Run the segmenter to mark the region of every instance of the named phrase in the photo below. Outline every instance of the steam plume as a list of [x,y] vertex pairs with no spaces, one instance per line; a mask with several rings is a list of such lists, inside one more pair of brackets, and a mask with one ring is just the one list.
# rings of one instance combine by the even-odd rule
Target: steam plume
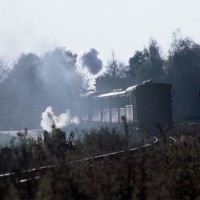
[[69,111],[65,111],[67,112],[61,114],[58,116],[55,115],[52,107],[47,107],[45,111],[42,114],[41,127],[49,132],[51,132],[53,126],[55,126],[57,128],[61,128],[65,127],[71,123],[78,124],[79,122],[79,121],[78,117],[71,117]]

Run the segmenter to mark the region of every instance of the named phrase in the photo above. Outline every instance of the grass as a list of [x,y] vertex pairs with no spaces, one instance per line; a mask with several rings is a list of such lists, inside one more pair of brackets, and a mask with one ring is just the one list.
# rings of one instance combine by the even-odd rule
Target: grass
[[[147,154],[140,152],[134,158],[129,155],[125,155],[119,158],[110,160],[105,159],[94,161],[83,162],[55,168],[49,171],[41,178],[40,182],[35,181],[26,183],[19,185],[13,180],[8,180],[6,184],[2,179],[0,181],[1,197],[5,199],[103,199],[200,199],[200,129],[199,125],[191,126],[179,127],[171,131],[171,135],[177,133],[177,142],[173,144],[167,143],[164,139],[162,144],[149,148]],[[55,129],[52,135],[48,135],[49,141],[45,141],[40,137],[36,140],[31,140],[21,139],[21,144],[15,148],[11,156],[1,160],[1,172],[5,172],[5,169],[18,171],[19,176],[22,169],[30,168],[48,164],[61,164],[76,159],[87,156],[100,154],[128,148],[132,145],[129,141],[130,134],[120,134],[116,129],[110,130],[106,128],[100,128],[102,129],[82,130],[82,137],[74,141],[75,148],[66,147],[62,141],[63,135],[61,130]],[[161,132],[161,138],[164,137],[164,132]]]

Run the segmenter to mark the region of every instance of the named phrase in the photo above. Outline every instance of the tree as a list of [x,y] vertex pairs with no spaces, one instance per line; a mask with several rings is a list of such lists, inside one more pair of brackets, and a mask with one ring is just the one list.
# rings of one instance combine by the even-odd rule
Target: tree
[[56,47],[55,49],[46,53],[44,57],[43,61],[48,61],[63,65],[64,65],[66,69],[74,69],[75,71],[75,66],[77,59],[77,54],[74,54],[70,51],[63,47]]
[[0,58],[0,82],[4,81],[7,76],[8,72],[9,72],[8,63],[7,64],[3,58]]
[[112,59],[108,61],[107,65],[106,66],[106,70],[104,74],[102,75],[109,78],[122,78],[126,77],[127,70],[127,66],[122,62],[119,61],[115,59],[114,51],[112,51]]
[[1,122],[0,129],[17,129],[26,127],[29,128],[37,128],[40,126],[41,114],[49,105],[54,107],[55,112],[61,113],[68,109],[76,109],[76,99],[79,94],[80,89],[82,85],[82,77],[77,73],[75,64],[76,62],[77,55],[63,48],[57,48],[52,51],[48,52],[44,56],[40,57],[34,54],[22,54],[8,74],[5,80],[0,83],[0,113],[1,111],[0,120]]
[[40,117],[37,109],[38,104],[36,103],[40,98],[42,92],[41,89],[41,84],[37,77],[37,67],[40,63],[40,58],[33,54],[22,54],[8,74],[6,78],[0,85],[0,93],[2,94],[0,100],[0,110],[1,114],[0,117],[1,125],[1,129],[8,129],[6,130],[17,128],[17,129],[22,128],[26,126],[30,127],[30,125],[35,128],[35,123],[37,123],[39,119],[35,119],[37,115]]
[[129,59],[128,72],[128,76],[130,76],[134,77],[136,83],[139,83],[145,80],[152,79],[150,80],[156,81],[160,81],[162,78],[164,74],[164,70],[163,67],[164,61],[162,57],[161,58],[160,48],[155,40],[151,40],[149,45],[148,48],[144,48],[143,51],[136,51],[134,55],[134,56]]
[[133,83],[130,83],[130,79],[126,77],[127,71],[127,67],[124,63],[119,61],[115,59],[114,51],[112,51],[112,59],[108,61],[108,62],[105,68],[106,68],[105,72],[100,76],[96,78],[96,89],[98,90],[102,90],[107,91],[115,89],[121,89],[127,87]]
[[170,82],[173,86],[175,91],[174,102],[174,109],[179,111],[181,107],[181,111],[184,115],[191,114],[200,114],[200,101],[199,97],[200,85],[200,45],[196,43],[189,38],[182,38],[174,37],[173,41],[170,48],[169,53],[168,59],[166,65],[166,70],[168,82]]

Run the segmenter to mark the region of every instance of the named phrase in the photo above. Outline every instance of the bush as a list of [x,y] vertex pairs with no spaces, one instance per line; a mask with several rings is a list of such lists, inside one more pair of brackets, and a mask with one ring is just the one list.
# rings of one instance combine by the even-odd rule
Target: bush
[[[39,137],[37,140],[26,140],[22,138],[20,145],[14,148],[10,157],[11,161],[3,163],[11,170],[18,169],[15,177],[8,179],[0,179],[0,187],[2,198],[7,198],[15,196],[21,199],[117,199],[195,199],[200,198],[200,142],[197,135],[178,140],[176,143],[161,143],[160,145],[148,147],[146,154],[139,150],[136,157],[130,154],[123,155],[112,159],[106,158],[98,160],[90,160],[82,162],[77,162],[66,165],[66,162],[88,156],[125,149],[127,149],[127,135],[120,134],[116,129],[110,131],[106,128],[102,128],[98,130],[93,129],[89,131],[85,130],[82,131],[82,137],[74,141],[75,145],[75,149],[69,149],[63,135],[62,130],[56,130],[46,138]],[[40,166],[47,164],[53,164],[58,166],[47,170],[44,169],[38,174],[42,177],[38,180],[19,183],[18,180],[22,179],[22,170],[28,168],[35,166]],[[0,169],[4,171],[5,167]],[[55,143],[59,144],[57,147]]]

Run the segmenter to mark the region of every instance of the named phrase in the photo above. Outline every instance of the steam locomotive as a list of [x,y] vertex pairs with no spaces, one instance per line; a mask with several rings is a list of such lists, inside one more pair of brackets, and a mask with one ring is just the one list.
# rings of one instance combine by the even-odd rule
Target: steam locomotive
[[102,92],[93,90],[80,94],[81,108],[81,113],[80,120],[81,118],[81,123],[87,126],[122,126],[124,116],[129,126],[135,128],[143,126],[147,130],[152,131],[156,131],[156,122],[163,126],[170,128],[172,127],[172,98],[171,91],[172,87],[170,84],[160,83],[154,83],[151,81],[146,81],[141,84],[128,87],[125,90],[119,89],[107,92]]

